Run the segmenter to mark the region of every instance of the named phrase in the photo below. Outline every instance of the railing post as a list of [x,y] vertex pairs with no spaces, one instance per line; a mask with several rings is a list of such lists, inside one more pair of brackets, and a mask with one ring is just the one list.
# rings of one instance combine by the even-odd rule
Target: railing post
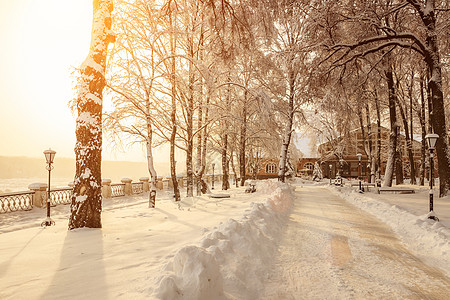
[[163,186],[163,190],[168,190],[169,188],[169,181],[171,181],[167,178],[165,178],[162,180]]
[[102,179],[102,194],[103,198],[111,198],[112,196],[111,179]]
[[38,207],[46,207],[47,197],[47,184],[43,183],[33,183],[28,186],[29,190],[33,191],[34,192],[33,197],[33,206]]
[[139,178],[139,181],[143,183],[143,191],[145,192],[149,192],[150,190],[149,178],[147,177],[143,177]]
[[159,176],[157,179],[156,185],[157,189],[162,190],[163,190],[163,183],[161,178]]
[[132,195],[132,179],[128,178],[123,178],[122,177],[121,182],[125,184],[124,191],[124,192],[126,196],[131,195]]

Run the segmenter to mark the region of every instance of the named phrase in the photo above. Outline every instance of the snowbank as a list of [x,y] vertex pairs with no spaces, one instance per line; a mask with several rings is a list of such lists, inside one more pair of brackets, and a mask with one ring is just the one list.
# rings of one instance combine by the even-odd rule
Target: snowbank
[[400,238],[407,248],[414,252],[424,260],[446,272],[450,277],[450,229],[437,222],[428,219],[428,214],[417,216],[396,205],[392,205],[375,199],[372,197],[361,194],[347,188],[340,189],[340,194],[334,187],[330,189],[341,196],[354,205],[370,213],[389,225]]
[[207,232],[200,242],[196,245],[185,246],[178,251],[170,262],[164,267],[164,273],[159,280],[159,286],[154,292],[153,296],[163,299],[196,299],[200,300],[236,298],[247,299],[257,299],[263,289],[263,282],[267,277],[271,263],[277,249],[277,241],[286,218],[290,211],[293,198],[292,189],[288,185],[266,180],[263,185],[259,186],[260,190],[273,190],[276,185],[276,190],[269,196],[264,203],[253,203],[240,220],[230,219],[226,222],[221,224],[211,232]]

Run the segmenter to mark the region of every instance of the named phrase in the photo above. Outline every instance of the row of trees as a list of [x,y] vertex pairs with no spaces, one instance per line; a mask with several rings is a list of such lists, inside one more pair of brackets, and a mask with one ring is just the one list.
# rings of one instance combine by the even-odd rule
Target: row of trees
[[[193,196],[195,185],[198,194],[207,187],[202,179],[213,156],[221,157],[223,176],[223,189],[227,189],[230,168],[241,178],[240,185],[244,184],[247,169],[261,156],[279,157],[279,180],[284,181],[291,160],[300,155],[292,143],[294,130],[309,128],[317,136],[330,139],[346,133],[358,126],[363,130],[375,120],[380,125],[389,121],[391,129],[390,146],[385,184],[389,185],[398,155],[397,136],[402,125],[408,141],[417,131],[423,135],[434,130],[440,137],[437,148],[442,196],[446,194],[450,186],[450,165],[446,132],[445,77],[448,72],[448,56],[440,56],[448,46],[448,3],[444,1],[398,1],[394,0],[352,1],[285,0],[281,1],[175,0],[160,1],[148,0],[117,0],[113,14],[113,29],[117,37],[106,68],[106,84],[115,108],[105,114],[103,125],[111,135],[145,143],[151,180],[150,206],[154,207],[156,192],[156,171],[153,166],[153,153],[161,143],[170,145],[171,172],[176,200],[180,199],[175,166],[175,148],[186,152],[187,196]],[[375,170],[381,161],[379,151],[372,151],[375,130],[368,129],[365,150]],[[77,179],[88,176],[77,163]],[[86,202],[97,203],[100,196],[87,195]],[[342,147],[335,145],[334,154],[339,158]],[[78,193],[72,203],[81,202]],[[101,136],[95,136],[95,141],[101,141]],[[79,109],[79,119],[84,113]]]
[[[440,136],[436,149],[439,163],[440,195],[446,195],[450,187],[450,167],[447,130],[448,109],[445,104],[444,91],[448,90],[447,80],[442,80],[448,77],[448,47],[449,37],[448,1],[393,1],[344,1],[322,4],[316,7],[320,12],[312,27],[312,31],[319,40],[316,60],[319,67],[314,69],[311,76],[329,84],[323,90],[324,96],[320,102],[324,108],[314,126],[323,131],[327,126],[333,134],[344,134],[353,128],[359,126],[363,132],[368,127],[364,149],[372,164],[372,170],[378,170],[382,159],[379,150],[372,152],[372,144],[378,131],[370,128],[373,119],[379,124],[389,124],[391,131],[384,185],[391,186],[394,172],[398,183],[403,181],[402,163],[398,137],[401,130],[404,134],[408,145],[407,154],[409,158],[410,174],[415,174],[411,140],[414,133],[422,135],[422,150],[420,183],[423,184],[426,165],[426,155],[425,134],[433,132]],[[337,106],[340,115],[343,110],[349,116],[336,121],[336,115],[330,107],[330,102]],[[335,154],[339,158],[342,147],[336,144]],[[414,184],[416,176],[410,176]],[[336,89],[330,90],[331,84]]]

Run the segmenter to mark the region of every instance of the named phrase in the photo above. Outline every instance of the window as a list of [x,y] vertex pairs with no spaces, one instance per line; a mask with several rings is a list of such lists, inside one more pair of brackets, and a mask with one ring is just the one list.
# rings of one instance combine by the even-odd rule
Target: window
[[272,163],[268,163],[266,166],[266,173],[271,174],[276,173],[277,166],[275,165],[277,164]]
[[303,169],[314,170],[314,164],[312,162],[308,162],[303,165]]

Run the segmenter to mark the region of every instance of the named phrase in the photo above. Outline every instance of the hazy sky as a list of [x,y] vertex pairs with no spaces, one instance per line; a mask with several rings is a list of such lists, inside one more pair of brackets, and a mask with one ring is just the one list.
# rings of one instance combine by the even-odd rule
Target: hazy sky
[[[92,14],[92,0],[0,0],[0,156],[27,156],[36,157],[43,156],[42,152],[50,147],[56,151],[59,157],[74,157],[75,131],[75,118],[71,113],[67,105],[68,101],[74,97],[72,70],[79,66],[86,56],[89,49]],[[113,150],[104,143],[103,157],[107,160],[124,160],[143,161],[145,157],[139,147],[124,154]]]

